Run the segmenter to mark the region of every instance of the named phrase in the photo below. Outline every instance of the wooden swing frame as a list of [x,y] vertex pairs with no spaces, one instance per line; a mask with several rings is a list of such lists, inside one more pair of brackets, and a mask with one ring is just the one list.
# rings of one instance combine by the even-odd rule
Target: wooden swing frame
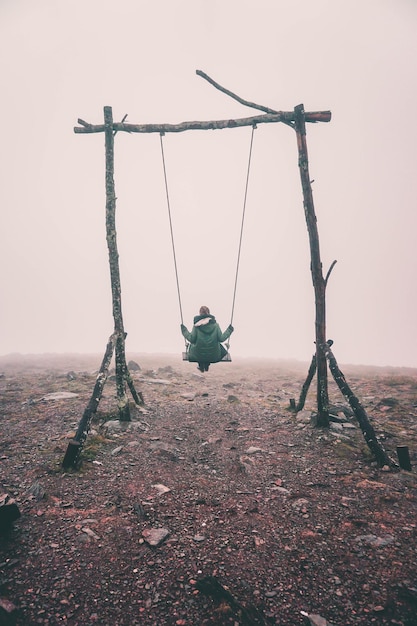
[[[325,278],[322,272],[318,232],[309,171],[306,137],[306,123],[329,122],[331,118],[331,111],[305,112],[302,104],[295,107],[294,111],[287,112],[279,111],[245,100],[221,86],[202,71],[197,69],[196,73],[224,93],[246,106],[259,110],[262,114],[245,118],[211,121],[195,121],[176,124],[147,124],[141,125],[126,123],[126,114],[121,122],[114,122],[111,106],[104,106],[104,124],[94,125],[78,118],[78,126],[73,129],[76,134],[105,133],[106,199],[106,234],[109,256],[114,326],[114,331],[108,342],[102,363],[91,398],[81,420],[75,437],[69,444],[63,463],[64,467],[75,467],[78,463],[83,444],[87,436],[92,418],[97,409],[107,377],[112,356],[115,351],[116,385],[120,420],[127,421],[131,420],[126,388],[127,384],[137,406],[145,403],[142,394],[136,391],[126,363],[125,348],[126,333],[123,325],[120,278],[115,221],[116,199],[114,179],[114,137],[118,132],[139,133],[155,133],[182,132],[190,130],[217,130],[281,122],[292,128],[296,133],[298,152],[298,162],[303,193],[305,217],[309,236],[312,280],[315,293],[315,335],[316,353],[314,358],[317,375],[317,426],[329,426],[329,406],[326,356],[332,358],[326,338],[326,316],[325,295],[328,279],[336,261],[332,263]],[[376,442],[379,464],[392,464],[381,446]]]
[[83,444],[88,434],[92,418],[98,407],[107,378],[109,366],[114,352],[115,358],[117,401],[120,421],[131,421],[129,405],[126,389],[128,385],[136,405],[145,403],[142,394],[136,392],[126,361],[125,350],[126,334],[124,328],[122,312],[120,275],[115,218],[116,206],[116,198],[114,178],[114,138],[118,132],[139,133],[176,133],[191,130],[221,130],[268,123],[284,123],[296,131],[299,150],[299,164],[302,181],[306,218],[310,236],[311,255],[317,257],[312,265],[313,280],[316,296],[316,334],[318,389],[318,411],[328,425],[328,403],[326,358],[319,346],[325,343],[325,321],[324,280],[321,273],[317,230],[308,171],[308,163],[305,142],[305,122],[329,122],[331,118],[331,111],[305,112],[302,104],[289,112],[279,111],[245,100],[221,86],[201,70],[195,72],[210,83],[216,88],[244,105],[263,112],[251,117],[210,121],[194,121],[177,124],[132,124],[126,122],[126,114],[120,123],[113,120],[112,106],[104,106],[104,124],[94,125],[80,118],[74,130],[75,134],[87,134],[104,133],[105,137],[106,236],[109,255],[114,331],[109,340],[93,393],[79,425],[75,438],[69,444],[63,462],[64,467],[75,467],[78,463]]

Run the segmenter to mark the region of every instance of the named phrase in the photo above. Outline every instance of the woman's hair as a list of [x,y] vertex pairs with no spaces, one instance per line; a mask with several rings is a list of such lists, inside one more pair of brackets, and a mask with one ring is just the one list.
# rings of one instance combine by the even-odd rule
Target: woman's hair
[[210,315],[210,311],[208,307],[206,306],[201,306],[200,309],[199,314],[202,315]]

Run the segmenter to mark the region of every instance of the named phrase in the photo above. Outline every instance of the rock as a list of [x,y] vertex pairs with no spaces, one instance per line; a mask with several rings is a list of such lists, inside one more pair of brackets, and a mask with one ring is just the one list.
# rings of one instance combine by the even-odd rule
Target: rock
[[311,626],[332,626],[330,622],[329,622],[323,617],[317,614],[309,614],[308,617]]
[[274,486],[270,489],[276,492],[280,493],[284,495],[289,495],[290,493],[291,492],[287,489],[283,487],[279,486]]
[[109,420],[101,426],[101,429],[104,433],[106,437],[114,433],[118,433],[140,429],[141,430],[145,429],[142,422],[132,421]]
[[397,406],[399,403],[398,399],[392,397],[389,397],[381,399],[377,406],[382,408],[383,407],[391,408]]
[[340,423],[342,423],[346,422],[346,418],[344,414],[345,413],[339,413],[335,414],[329,413],[329,420],[333,422]]
[[198,543],[201,542],[205,541],[206,537],[204,535],[198,534],[194,536],[193,535],[193,540]]
[[303,615],[308,621],[309,626],[334,626],[329,622],[323,617],[317,614],[309,614],[304,611],[301,611],[301,615]]
[[189,401],[193,401],[195,399],[196,395],[197,394],[191,393],[184,393],[180,395],[180,397]]
[[343,430],[343,426],[341,423],[335,422],[331,422],[330,425],[330,430],[336,431],[339,432]]
[[81,530],[83,532],[89,536],[90,537],[96,540],[100,539],[100,537],[93,531],[88,527],[82,527]]
[[168,493],[172,490],[170,488],[160,483],[156,484],[153,484],[152,487],[156,489],[158,493],[158,494],[162,495],[166,493]]
[[265,540],[257,535],[254,535],[253,540],[254,540],[254,544],[256,548],[263,546],[265,544]]
[[154,453],[175,462],[179,459],[177,451],[173,447],[166,443],[158,441],[150,443],[149,447]]
[[140,520],[146,519],[147,515],[145,510],[142,504],[140,503],[134,503],[132,506],[134,511]]
[[253,446],[250,446],[245,452],[245,454],[251,455],[253,454],[265,452],[261,448]]
[[45,491],[43,487],[38,482],[34,482],[28,490],[28,493],[37,501],[38,501],[42,500],[45,496]]
[[70,399],[78,397],[79,394],[71,392],[61,391],[63,392],[56,392],[48,394],[42,397],[41,400],[46,401],[48,401],[53,400],[51,401]]
[[4,597],[0,597],[0,624],[7,626],[11,625],[16,623],[17,612],[17,608],[11,601]]
[[336,438],[336,444],[339,440],[339,443],[341,440],[346,441],[351,441],[349,436],[347,434],[343,434],[339,431],[334,430],[330,429],[329,432],[330,435]]
[[310,425],[312,428],[316,428],[318,423],[318,414],[314,412],[312,414],[311,412]]
[[149,529],[145,529],[142,533],[144,539],[149,546],[155,547],[159,546],[170,534],[168,529],[164,528],[153,528]]
[[359,543],[365,543],[371,546],[376,548],[381,547],[392,544],[396,540],[392,535],[388,535],[384,537],[379,537],[370,533],[369,535],[363,535],[355,537],[355,541]]
[[253,468],[254,461],[253,460],[242,455],[242,456],[239,457],[238,462],[238,470],[246,474],[251,472]]
[[306,498],[298,498],[291,504],[292,508],[296,509],[302,513],[306,513],[309,502]]
[[122,451],[123,447],[124,446],[118,446],[111,451],[111,455],[114,456],[118,454]]
[[72,381],[77,379],[77,376],[75,372],[73,371],[69,371],[66,376],[67,380]]
[[381,489],[379,488],[386,489],[387,487],[388,486],[384,483],[373,481],[367,479],[363,479],[356,484],[356,487],[360,489],[368,489],[366,488],[375,489]]
[[352,410],[349,406],[342,404],[330,404],[329,409],[331,413],[332,414],[336,416],[340,419],[351,417],[354,415],[354,414]]
[[310,410],[302,410],[297,413],[296,418],[297,422],[306,424],[310,423],[312,414]]
[[127,365],[130,372],[131,371],[141,371],[141,369],[140,365],[136,362],[132,360],[130,360]]
[[239,401],[239,399],[234,395],[228,395],[227,400],[227,402],[232,403],[238,403]]
[[160,456],[174,462],[178,462],[180,458],[178,454],[175,450],[171,450],[162,448],[157,451],[157,452]]
[[212,436],[214,437],[210,437],[207,442],[209,444],[216,444],[222,442],[222,437],[216,436]]

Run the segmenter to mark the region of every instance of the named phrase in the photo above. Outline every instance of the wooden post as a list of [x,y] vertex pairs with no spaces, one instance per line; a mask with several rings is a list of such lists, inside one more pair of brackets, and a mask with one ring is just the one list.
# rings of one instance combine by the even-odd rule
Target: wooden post
[[342,393],[348,401],[357,419],[367,444],[370,450],[374,455],[377,462],[380,467],[388,466],[391,467],[397,467],[397,464],[390,458],[382,445],[378,440],[373,427],[370,422],[365,410],[349,386],[343,374],[339,368],[330,346],[334,343],[331,340],[320,346],[327,359],[329,360],[329,366],[335,381]]
[[116,383],[119,417],[121,421],[131,421],[128,399],[126,392],[127,367],[125,353],[125,333],[123,323],[121,299],[121,287],[117,243],[117,238],[115,218],[116,200],[114,178],[114,137],[112,108],[107,105],[104,109],[105,133],[105,161],[106,173],[105,177],[106,199],[106,235],[109,257],[114,325],[114,330],[116,337],[115,357]]
[[397,449],[397,454],[399,462],[401,469],[405,469],[407,471],[411,471],[412,469],[410,457],[409,452],[409,450],[407,446],[397,446],[396,451]]
[[299,166],[304,202],[304,209],[310,244],[312,278],[315,294],[315,332],[317,375],[317,401],[318,415],[317,426],[324,427],[329,427],[329,409],[328,390],[327,367],[326,358],[320,347],[326,342],[326,312],[325,299],[326,281],[323,276],[321,263],[318,231],[309,172],[304,108],[302,104],[294,108],[295,127],[299,157]]
[[96,412],[101,398],[104,386],[108,376],[108,371],[114,350],[116,337],[114,333],[109,339],[102,362],[90,400],[85,410],[81,419],[76,433],[74,439],[69,442],[66,453],[64,457],[62,465],[64,469],[77,466],[82,448],[89,431],[92,418]]
[[309,368],[307,377],[302,387],[299,399],[298,404],[296,404],[294,399],[290,399],[290,408],[295,411],[298,412],[303,410],[308,391],[312,380],[316,372],[317,367],[316,362],[316,354],[314,354]]

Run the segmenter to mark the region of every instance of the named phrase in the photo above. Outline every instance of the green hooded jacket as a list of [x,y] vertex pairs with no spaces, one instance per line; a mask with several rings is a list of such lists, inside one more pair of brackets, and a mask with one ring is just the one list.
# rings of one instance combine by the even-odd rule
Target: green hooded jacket
[[189,361],[203,363],[215,363],[221,361],[224,356],[227,352],[222,343],[229,338],[234,329],[231,325],[222,333],[220,328],[213,315],[199,315],[194,317],[193,321],[194,325],[191,334],[188,330],[182,323],[181,327],[181,331],[186,340],[191,344],[189,347]]

